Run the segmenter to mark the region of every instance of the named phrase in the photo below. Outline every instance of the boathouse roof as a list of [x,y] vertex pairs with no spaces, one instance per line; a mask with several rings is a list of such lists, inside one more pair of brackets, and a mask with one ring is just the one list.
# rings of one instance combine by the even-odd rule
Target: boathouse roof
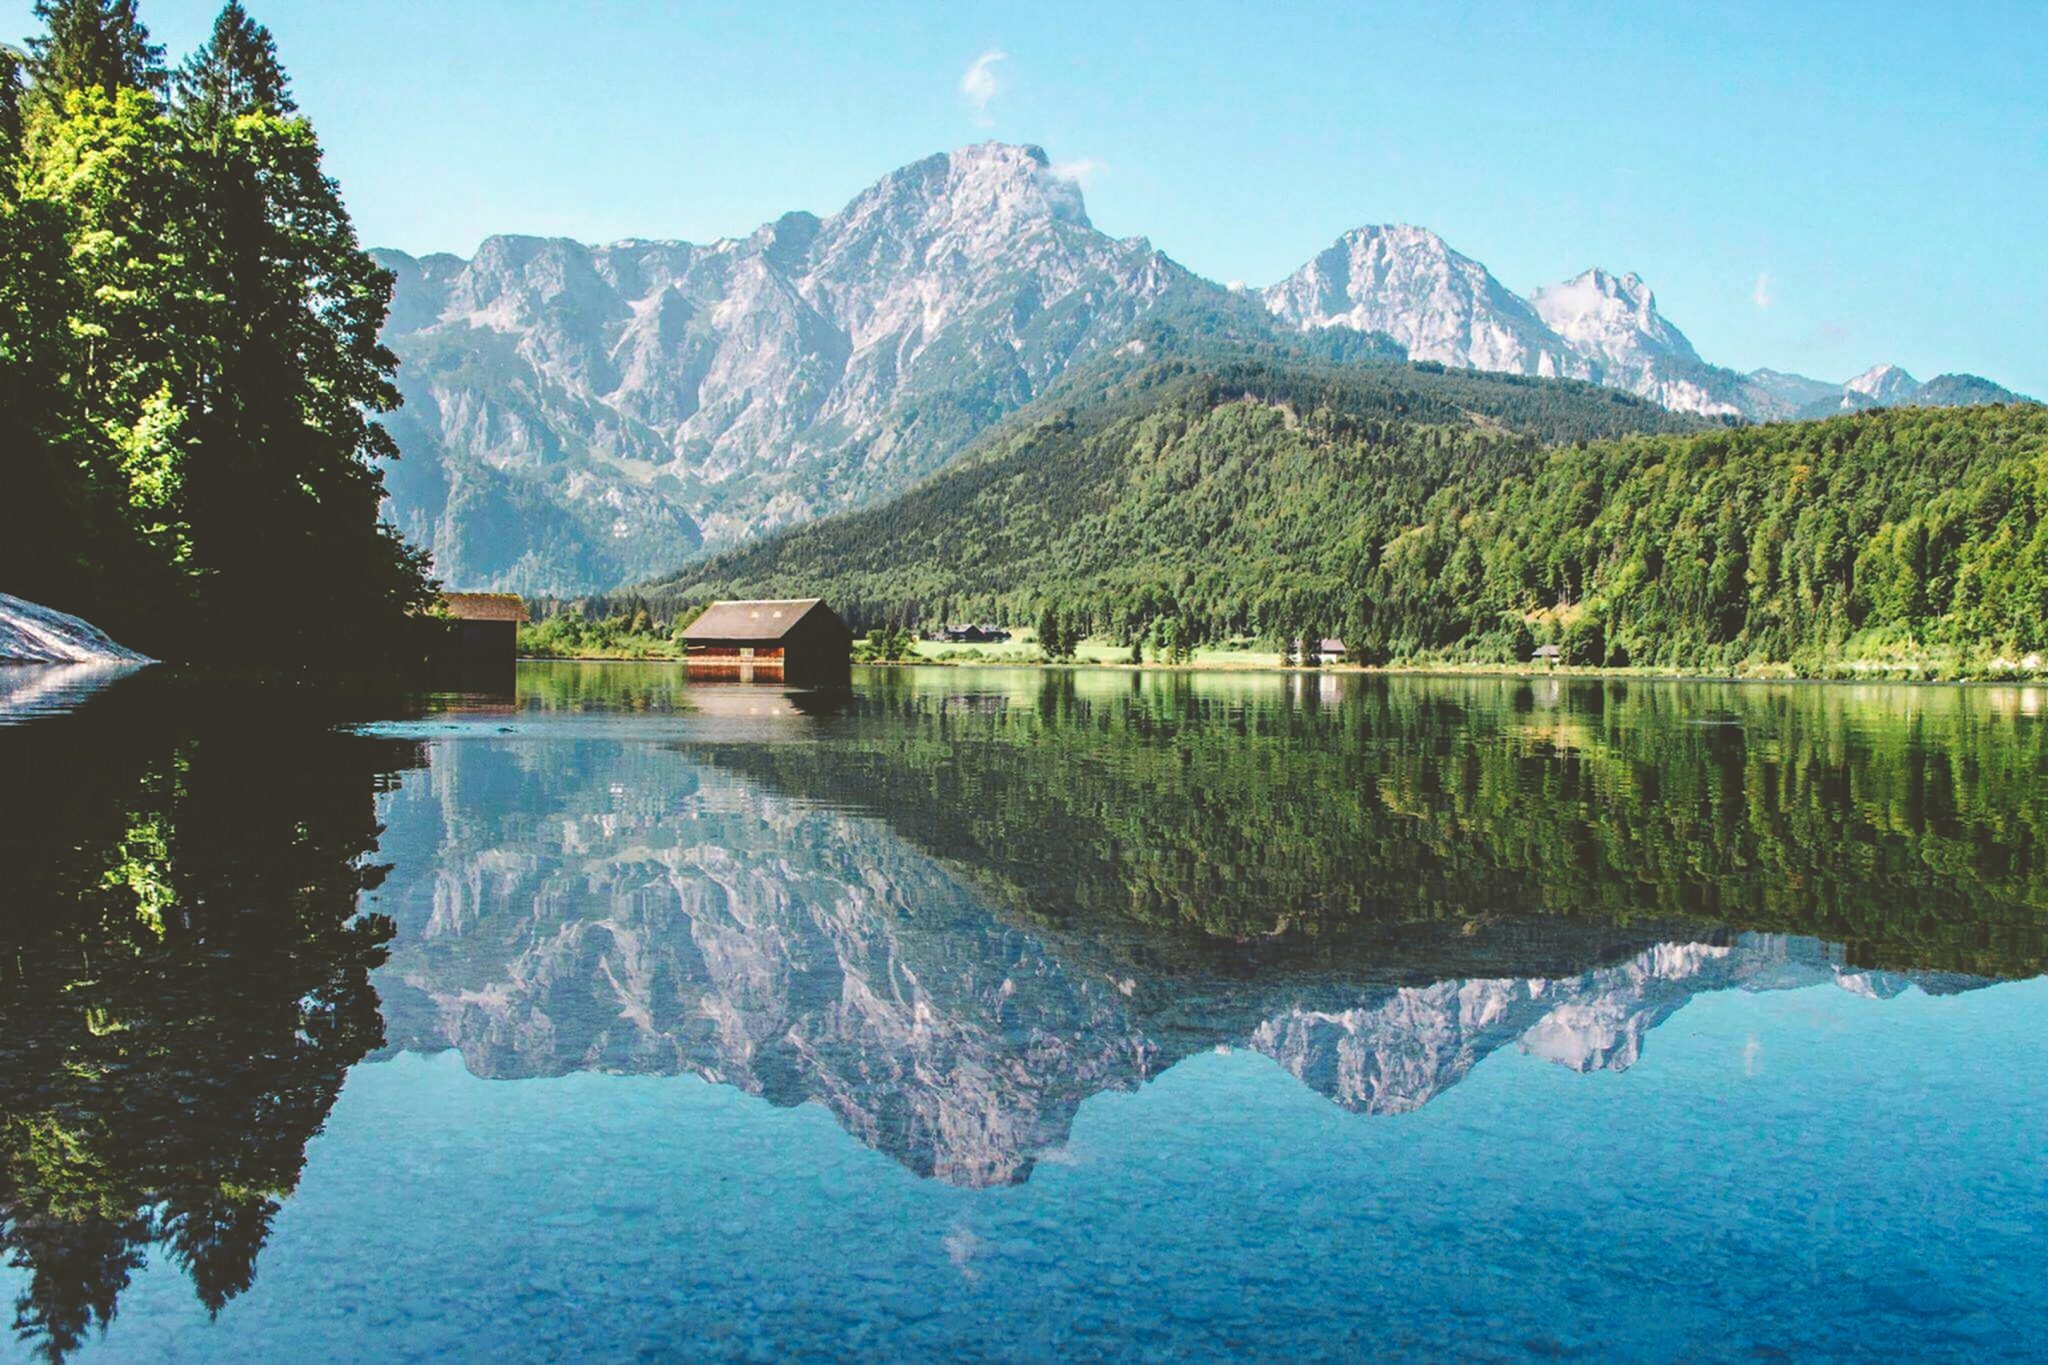
[[714,602],[683,631],[685,641],[730,640],[772,641],[781,639],[803,619],[821,609],[835,620],[836,616],[821,598]]
[[521,598],[517,594],[498,593],[450,592],[442,594],[441,603],[447,615],[455,619],[473,621],[504,621],[523,622],[529,619]]

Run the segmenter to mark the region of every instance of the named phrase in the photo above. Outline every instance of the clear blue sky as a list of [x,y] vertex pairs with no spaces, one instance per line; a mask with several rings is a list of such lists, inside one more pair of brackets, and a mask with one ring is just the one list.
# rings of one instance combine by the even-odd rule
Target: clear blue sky
[[[274,32],[368,243],[467,253],[490,232],[708,239],[742,233],[792,207],[828,213],[885,171],[933,151],[987,138],[1034,142],[1084,173],[1091,215],[1106,232],[1142,236],[1212,279],[1271,283],[1351,226],[1394,220],[1430,226],[1520,291],[1598,265],[1640,272],[1707,358],[1744,368],[1767,364],[1836,379],[1886,359],[1925,378],[1942,369],[1971,370],[2048,398],[2048,2],[1968,5],[1522,5],[1022,4],[838,5],[247,0]],[[142,0],[143,17],[177,54],[200,39],[216,4]],[[982,106],[963,91],[963,76],[991,51]],[[27,0],[5,0],[25,34]]]

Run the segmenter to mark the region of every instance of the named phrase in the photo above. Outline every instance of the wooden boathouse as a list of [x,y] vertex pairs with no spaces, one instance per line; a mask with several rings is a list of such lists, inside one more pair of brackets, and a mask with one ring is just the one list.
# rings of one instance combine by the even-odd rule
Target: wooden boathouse
[[849,681],[853,632],[821,598],[715,602],[683,630],[686,664],[692,676],[722,677],[813,686],[839,685]]
[[457,680],[489,680],[501,676],[508,680],[516,663],[518,626],[529,619],[521,598],[515,594],[495,593],[451,592],[441,595],[438,614],[451,622],[450,634],[436,662],[443,671],[455,675]]

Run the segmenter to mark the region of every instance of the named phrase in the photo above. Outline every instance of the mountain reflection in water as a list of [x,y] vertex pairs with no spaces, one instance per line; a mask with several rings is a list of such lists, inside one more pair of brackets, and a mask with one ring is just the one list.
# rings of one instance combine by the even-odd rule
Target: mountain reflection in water
[[1301,687],[1338,680],[898,673],[872,678],[836,712],[733,734],[736,718],[759,719],[761,695],[702,689],[696,728],[638,738],[549,728],[546,718],[584,710],[573,695],[535,697],[526,733],[449,742],[385,807],[397,871],[375,900],[400,925],[392,963],[380,976],[393,1047],[456,1047],[479,1076],[692,1071],[785,1104],[820,1101],[853,1133],[916,1171],[968,1186],[1015,1182],[1063,1138],[1083,1098],[1136,1085],[1190,1053],[1224,1045],[1258,1049],[1343,1106],[1378,1113],[1416,1108],[1508,1041],[1585,1071],[1632,1063],[1648,1029],[1700,990],[1840,983],[1863,992],[1948,991],[2041,968],[2036,726],[2000,694],[1431,683]]
[[183,678],[162,669],[114,680],[75,711],[0,730],[8,785],[0,850],[15,871],[0,949],[0,1244],[24,1274],[15,1327],[47,1355],[62,1356],[111,1319],[130,1276],[154,1247],[182,1265],[210,1310],[239,1294],[350,1068],[368,1055],[455,1048],[479,1077],[695,1073],[784,1105],[817,1101],[852,1135],[916,1172],[965,1188],[1019,1183],[1065,1141],[1079,1105],[1218,1046],[1259,1052],[1343,1108],[1380,1115],[1418,1109],[1506,1045],[1581,1071],[1626,1069],[1659,1023],[1700,992],[1834,985],[1868,995],[1954,991],[2043,972],[2048,956],[2048,748],[2032,692],[946,670],[871,671],[841,696],[685,686],[668,668],[525,666],[516,697],[402,703]]

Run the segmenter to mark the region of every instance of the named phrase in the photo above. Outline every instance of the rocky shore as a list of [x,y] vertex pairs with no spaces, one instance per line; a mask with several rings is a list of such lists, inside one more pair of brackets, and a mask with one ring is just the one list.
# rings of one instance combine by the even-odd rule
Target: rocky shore
[[148,657],[118,644],[97,627],[76,616],[39,605],[6,593],[0,593],[0,663],[152,663]]

